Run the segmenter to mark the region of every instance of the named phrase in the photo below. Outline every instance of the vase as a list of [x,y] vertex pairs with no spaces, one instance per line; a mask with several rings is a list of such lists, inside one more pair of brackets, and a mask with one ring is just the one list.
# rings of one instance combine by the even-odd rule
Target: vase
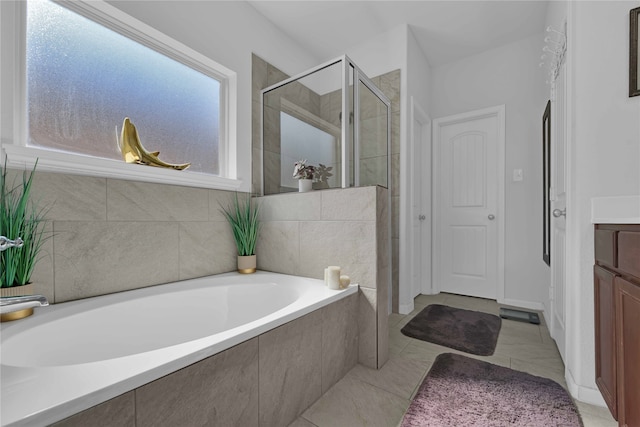
[[238,272],[242,274],[250,274],[256,272],[256,255],[244,256],[239,255],[237,259],[237,264]]
[[[19,286],[15,286],[6,288],[0,288],[0,297],[14,297],[19,296],[34,295],[33,283],[28,284]],[[5,322],[9,321],[16,320],[27,317],[33,314],[33,308],[26,308],[28,309],[19,310],[14,312],[6,313],[0,315],[0,322]]]
[[298,182],[299,192],[307,192],[312,190],[313,179],[299,179]]

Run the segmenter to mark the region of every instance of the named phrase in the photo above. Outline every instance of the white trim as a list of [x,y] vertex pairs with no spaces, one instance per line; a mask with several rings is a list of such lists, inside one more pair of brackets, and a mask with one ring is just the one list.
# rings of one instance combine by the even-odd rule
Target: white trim
[[196,187],[235,191],[239,189],[243,181],[230,179],[202,173],[166,169],[134,164],[128,164],[122,161],[66,153],[12,145],[5,145],[3,150],[6,154],[6,163],[9,168],[32,168],[37,159],[39,171],[43,171],[128,180]]
[[[425,260],[415,260],[413,254],[413,243],[415,238],[421,238],[413,233],[413,222],[419,220],[412,215],[414,200],[413,186],[416,179],[423,179],[423,176],[414,170],[412,162],[408,162],[407,167],[401,169],[404,180],[410,188],[407,192],[405,197],[400,199],[400,203],[404,206],[404,212],[408,212],[408,224],[407,229],[411,231],[402,235],[409,237],[400,241],[402,254],[408,254],[406,262],[407,268],[399,268],[399,292],[398,296],[399,302],[398,313],[405,314],[410,313],[414,308],[412,277],[413,265],[418,262],[424,265]],[[417,102],[412,95],[410,99],[409,124],[409,137],[407,150],[410,152],[409,159],[415,159],[415,139],[413,123],[416,119],[424,127],[431,127],[431,118]],[[431,164],[424,160],[430,157],[431,145],[431,129],[421,136],[429,140],[429,144],[424,146],[422,151],[422,164]],[[429,268],[429,279],[420,286],[422,294],[433,294],[432,285],[431,268]],[[428,231],[431,232],[431,213],[429,208],[429,212],[425,212],[429,217],[422,227],[429,227]],[[421,202],[425,205],[430,204],[430,198],[425,196],[424,189]],[[431,263],[430,251],[429,247],[427,263]],[[431,242],[431,238],[423,239],[425,243]],[[428,171],[424,167],[423,172]]]
[[[496,106],[463,113],[433,120],[432,130],[433,134],[432,141],[432,183],[433,193],[432,216],[433,220],[432,235],[432,257],[437,254],[437,245],[441,238],[439,227],[440,222],[439,205],[440,201],[439,192],[439,178],[440,166],[438,161],[439,157],[440,129],[445,126],[471,120],[494,116],[498,119],[498,195],[496,220],[498,232],[498,261],[496,299],[500,301],[504,300],[505,292],[505,228],[506,224],[505,217],[505,154],[506,148],[505,123],[505,104]],[[441,271],[434,257],[432,261],[433,275],[433,293],[439,293],[441,289],[440,283]]]
[[565,380],[567,383],[567,387],[572,397],[582,402],[600,407],[607,408],[606,402],[597,388],[591,388],[577,385],[568,367],[565,370]]
[[[114,160],[27,146],[26,89],[25,60],[25,41],[26,9],[25,2],[16,2],[10,7],[3,4],[3,14],[8,13],[2,19],[6,21],[8,15],[13,15],[14,28],[3,29],[2,37],[13,39],[15,52],[3,52],[2,87],[11,89],[2,94],[2,98],[12,96],[11,110],[3,108],[2,113],[12,116],[13,128],[2,133],[2,143],[0,147],[0,160],[7,160],[7,165],[13,167],[32,165],[38,160],[38,170],[91,176],[110,177],[140,181],[229,190],[237,190],[243,183],[237,179],[237,73],[229,69],[103,1],[60,1],[59,4],[156,51],[220,81],[220,138],[219,142],[220,166],[220,176],[194,172],[164,170],[148,166],[130,165]],[[14,57],[13,66],[4,64],[6,55]],[[8,81],[14,82],[10,88]]]

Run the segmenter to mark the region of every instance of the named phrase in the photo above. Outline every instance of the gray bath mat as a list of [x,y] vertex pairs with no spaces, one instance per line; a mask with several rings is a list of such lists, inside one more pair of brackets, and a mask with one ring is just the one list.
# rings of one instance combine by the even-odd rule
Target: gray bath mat
[[443,305],[434,304],[428,306],[415,316],[401,331],[406,336],[437,344],[472,354],[487,356],[494,353],[501,324],[500,317],[490,314],[475,311],[460,309]]
[[522,427],[544,426],[549,427],[579,427],[583,425],[577,409],[568,393],[557,383],[551,380],[456,354],[446,353],[439,355],[416,394],[403,419],[401,427],[456,427],[460,426],[497,427],[511,426]]

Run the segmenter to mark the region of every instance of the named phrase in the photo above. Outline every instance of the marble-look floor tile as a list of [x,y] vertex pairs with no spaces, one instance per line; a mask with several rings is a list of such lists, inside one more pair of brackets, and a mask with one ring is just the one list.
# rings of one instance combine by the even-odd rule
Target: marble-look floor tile
[[405,315],[400,314],[396,313],[392,313],[389,315],[389,319],[388,322],[390,328],[394,326],[399,322],[404,319]]
[[305,419],[302,416],[298,418],[293,422],[287,427],[317,427],[316,425]]
[[592,405],[578,401],[574,401],[580,413],[585,427],[617,427],[618,425],[617,421],[612,416],[608,409],[608,408]]
[[358,365],[351,370],[347,375],[372,385],[390,392],[404,399],[409,399],[425,374],[429,365],[420,361],[399,356],[389,359],[381,369],[377,370]]
[[364,426],[373,427],[384,427],[395,426],[399,423],[410,403],[408,399],[403,399],[394,394],[356,379],[348,375],[329,390],[313,405],[302,414],[304,418],[319,427],[347,426],[352,427]]
[[511,344],[526,343],[542,343],[542,339],[539,325],[504,319],[502,319],[502,324],[498,340],[498,342]]

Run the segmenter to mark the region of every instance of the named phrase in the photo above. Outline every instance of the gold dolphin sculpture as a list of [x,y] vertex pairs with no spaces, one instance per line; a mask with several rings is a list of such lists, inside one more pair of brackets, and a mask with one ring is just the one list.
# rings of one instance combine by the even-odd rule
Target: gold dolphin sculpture
[[189,167],[191,163],[179,164],[170,164],[158,159],[159,151],[153,152],[147,151],[143,146],[138,135],[137,129],[127,116],[123,122],[123,126],[120,137],[118,141],[118,145],[123,158],[126,163],[133,163],[173,169],[178,170],[183,170]]

